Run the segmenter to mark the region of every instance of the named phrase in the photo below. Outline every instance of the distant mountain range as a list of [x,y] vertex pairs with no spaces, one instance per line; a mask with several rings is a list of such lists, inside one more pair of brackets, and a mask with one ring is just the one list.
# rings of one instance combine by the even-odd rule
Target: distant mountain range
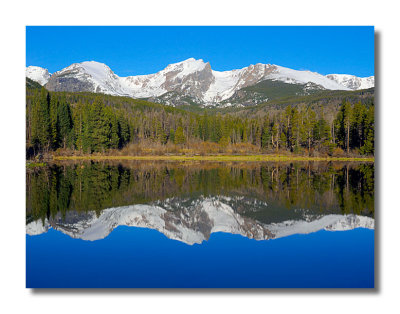
[[[117,227],[121,225],[146,228],[157,230],[168,237],[191,245],[195,243],[199,244],[209,239],[212,233],[219,232],[238,234],[251,239],[262,240],[274,239],[295,234],[307,234],[321,230],[338,231],[349,230],[357,228],[363,228],[374,229],[374,219],[366,216],[329,214],[325,215],[317,215],[304,212],[299,212],[297,220],[279,220],[266,224],[240,214],[234,209],[238,202],[239,206],[244,204],[244,200],[220,196],[218,197],[204,197],[194,200],[188,200],[177,198],[173,198],[153,204],[135,205],[105,209],[98,215],[94,212],[78,213],[69,210],[64,217],[60,216],[49,219],[33,221],[26,225],[26,232],[30,235],[37,235],[47,232],[51,227],[74,238],[92,241],[105,238]],[[251,204],[256,206],[258,201],[250,200]],[[266,204],[258,204],[260,206],[269,206]]]
[[153,74],[123,77],[119,77],[105,64],[93,61],[87,61],[73,64],[50,75],[47,69],[33,66],[26,67],[26,76],[44,86],[51,91],[90,92],[146,99],[152,101],[174,106],[190,104],[205,106],[237,106],[254,105],[278,97],[301,95],[308,95],[323,90],[356,90],[374,87],[374,76],[364,78],[343,74],[330,74],[325,76],[315,72],[294,70],[276,65],[259,63],[240,69],[220,72],[212,70],[210,64],[203,61],[191,58],[184,61],[168,65],[165,69]]

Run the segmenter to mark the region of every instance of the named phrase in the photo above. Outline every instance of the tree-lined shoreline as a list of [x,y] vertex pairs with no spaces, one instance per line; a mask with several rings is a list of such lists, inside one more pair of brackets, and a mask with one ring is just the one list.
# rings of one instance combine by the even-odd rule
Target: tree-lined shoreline
[[71,161],[88,160],[98,161],[105,160],[129,160],[138,161],[142,160],[157,161],[208,161],[256,161],[254,162],[261,161],[328,161],[326,162],[342,161],[374,162],[374,157],[318,157],[296,156],[263,155],[207,155],[203,156],[181,155],[158,155],[136,156],[124,155],[120,156],[116,155],[84,155],[82,156],[52,156],[53,160],[56,161],[73,160]]
[[303,160],[373,160],[374,150],[374,102],[364,103],[360,101],[352,103],[345,98],[330,117],[325,117],[324,107],[312,105],[288,105],[264,115],[256,115],[251,117],[233,113],[211,113],[206,110],[194,112],[129,98],[85,93],[61,93],[49,92],[43,88],[27,88],[26,152],[28,160],[43,155],[56,159],[111,159],[150,159],[156,157],[164,160],[205,159],[244,160],[278,160],[282,159]]

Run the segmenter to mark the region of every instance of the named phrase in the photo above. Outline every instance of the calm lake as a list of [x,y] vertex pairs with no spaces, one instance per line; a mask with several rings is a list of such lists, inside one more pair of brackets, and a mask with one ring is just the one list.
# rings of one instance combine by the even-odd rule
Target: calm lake
[[316,162],[282,163],[277,162],[225,163],[201,162],[144,162],[97,162],[61,163],[26,170],[26,286],[30,288],[73,287],[177,287],[266,288],[337,287],[374,288],[374,163]]

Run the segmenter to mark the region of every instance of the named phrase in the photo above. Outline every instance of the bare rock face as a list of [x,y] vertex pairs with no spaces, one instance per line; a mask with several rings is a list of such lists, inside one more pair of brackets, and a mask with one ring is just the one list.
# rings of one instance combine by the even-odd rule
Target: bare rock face
[[209,63],[204,64],[204,68],[186,75],[178,75],[182,72],[170,72],[166,74],[166,82],[162,85],[168,92],[171,91],[178,92],[188,96],[192,97],[201,101],[205,92],[209,89],[209,87],[214,80],[214,77]]
[[268,65],[260,64],[260,63],[255,65],[251,65],[244,70],[239,81],[240,83],[240,88],[241,88],[254,85],[262,80],[267,78],[269,74],[274,73],[277,69],[277,67],[273,65],[267,64]]
[[53,75],[45,86],[49,91],[53,91],[58,92],[62,91],[71,92],[96,92],[96,88],[94,84],[89,81],[85,81],[72,76],[57,75]]

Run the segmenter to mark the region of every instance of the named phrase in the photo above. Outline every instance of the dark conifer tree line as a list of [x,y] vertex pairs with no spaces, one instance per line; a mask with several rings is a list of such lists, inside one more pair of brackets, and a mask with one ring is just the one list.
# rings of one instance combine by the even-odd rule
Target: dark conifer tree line
[[66,94],[50,94],[44,88],[34,93],[27,107],[27,144],[36,151],[42,151],[46,152],[60,148],[68,148],[88,153],[97,152],[103,152],[109,149],[114,149],[121,148],[129,142],[130,138],[129,122],[124,117],[122,112],[114,109],[109,106],[106,107],[100,98],[96,98],[93,102],[79,103],[72,105],[66,101]]
[[207,112],[196,113],[135,99],[85,93],[49,93],[45,88],[27,91],[27,105],[26,132],[27,146],[33,153],[54,151],[61,148],[79,151],[83,153],[104,152],[110,149],[120,149],[131,143],[141,144],[156,143],[160,145],[173,144],[190,147],[192,143],[205,142],[213,142],[224,148],[230,145],[245,143],[253,145],[263,151],[289,151],[295,153],[309,153],[316,151],[332,155],[335,149],[341,149],[345,153],[374,154],[374,105],[343,101],[334,119],[326,119],[322,110],[306,106],[289,105],[279,111],[259,117],[246,117],[233,114],[211,114]]

